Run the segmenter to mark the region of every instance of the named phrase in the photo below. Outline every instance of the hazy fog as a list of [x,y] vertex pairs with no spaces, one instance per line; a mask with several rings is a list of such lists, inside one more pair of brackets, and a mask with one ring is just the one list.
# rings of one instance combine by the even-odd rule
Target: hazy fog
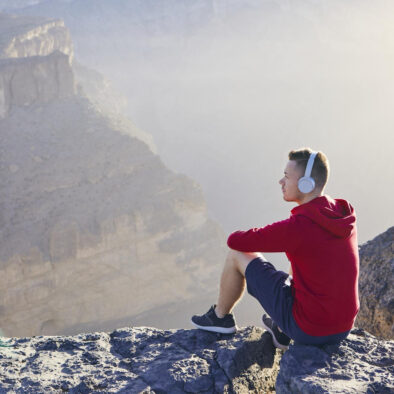
[[394,59],[394,3],[390,1],[339,0],[291,1],[231,1],[183,0],[151,1],[101,0],[53,1],[20,11],[63,17],[71,31],[78,60],[104,73],[129,100],[129,117],[140,127],[154,136],[161,157],[173,170],[190,175],[202,185],[211,215],[221,223],[226,231],[263,225],[286,217],[293,205],[283,202],[278,181],[282,174],[288,150],[306,145],[324,151],[330,160],[332,173],[326,192],[334,197],[346,198],[355,206],[359,221],[359,242],[365,242],[392,225],[394,216],[392,202],[394,173],[390,150],[393,145]]

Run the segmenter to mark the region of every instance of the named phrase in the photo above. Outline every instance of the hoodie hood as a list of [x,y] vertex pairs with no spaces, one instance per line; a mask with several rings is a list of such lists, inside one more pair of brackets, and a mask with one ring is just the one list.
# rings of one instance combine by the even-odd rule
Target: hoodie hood
[[333,199],[328,196],[320,196],[307,203],[299,205],[291,210],[291,214],[306,216],[323,228],[335,235],[342,238],[348,237],[353,231],[355,227],[356,217],[354,209],[348,201],[341,199]]

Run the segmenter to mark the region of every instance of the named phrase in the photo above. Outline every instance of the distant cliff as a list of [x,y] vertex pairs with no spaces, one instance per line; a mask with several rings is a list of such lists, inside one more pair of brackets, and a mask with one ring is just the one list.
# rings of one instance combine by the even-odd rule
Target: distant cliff
[[74,78],[71,68],[71,63],[73,51],[69,33],[62,21],[50,20],[36,17],[10,16],[0,13],[0,118],[7,116],[13,107],[28,106],[34,104],[45,103],[57,98],[73,95],[75,91]]
[[62,20],[31,16],[8,15],[0,13],[0,59],[9,58],[17,58],[37,56],[45,56],[50,54],[57,50],[73,58],[73,47],[69,32]]
[[[55,31],[65,29],[60,22],[52,23],[43,18],[42,26],[37,18],[28,26],[17,18],[2,15],[2,32],[8,43],[17,42],[17,56],[0,60],[0,77],[2,118],[0,122],[0,283],[1,314],[0,327],[6,335],[21,336],[25,335],[73,333],[92,328],[110,329],[126,322],[136,324],[142,318],[156,325],[183,324],[188,320],[188,306],[212,301],[224,255],[224,234],[218,225],[209,219],[200,187],[186,176],[173,174],[143,141],[135,137],[138,133],[129,122],[119,121],[103,112],[98,105],[81,93],[85,89],[76,89],[74,74],[70,59],[73,45],[66,46],[67,41],[54,39]],[[59,36],[68,37],[64,30]],[[11,44],[2,47],[11,48]]]

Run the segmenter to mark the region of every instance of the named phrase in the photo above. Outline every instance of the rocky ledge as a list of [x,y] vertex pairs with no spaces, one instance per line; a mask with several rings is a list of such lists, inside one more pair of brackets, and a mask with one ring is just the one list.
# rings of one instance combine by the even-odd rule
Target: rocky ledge
[[10,342],[13,346],[0,348],[0,392],[20,392],[48,393],[58,392],[81,393],[101,392],[146,393],[232,393],[265,392],[274,391],[275,382],[279,367],[279,354],[273,346],[270,335],[259,328],[249,327],[242,329],[235,335],[224,335],[219,337],[215,334],[196,330],[161,330],[153,328],[141,327],[137,328],[122,328],[109,333],[80,334],[75,336],[40,336],[28,338],[12,338]]
[[381,341],[360,329],[354,329],[349,337],[338,346],[327,346],[319,347],[292,345],[284,354],[273,347],[270,335],[260,328],[248,327],[241,329],[234,335],[218,335],[198,330],[162,330],[144,327],[119,329],[109,333],[95,333],[72,336],[40,336],[28,338],[10,338],[11,347],[0,347],[0,392],[37,393],[59,392],[80,393],[103,392],[136,393],[263,393],[276,391],[282,393],[388,393],[394,390],[394,370],[393,359],[394,341]]
[[280,362],[280,371],[276,383],[276,394],[283,394],[294,393],[298,394],[343,393],[394,393],[394,341],[384,341],[378,339],[361,329],[353,329],[349,337],[338,345],[330,345],[318,347],[313,346],[293,345],[284,354]]

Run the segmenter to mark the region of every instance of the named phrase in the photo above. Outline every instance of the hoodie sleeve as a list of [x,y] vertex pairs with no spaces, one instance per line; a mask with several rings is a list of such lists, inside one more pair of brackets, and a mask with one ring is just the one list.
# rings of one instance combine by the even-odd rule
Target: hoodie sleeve
[[293,250],[296,247],[299,233],[294,219],[291,217],[288,219],[279,221],[261,228],[253,228],[247,231],[237,231],[231,234],[228,238],[227,243],[230,248],[236,250],[243,252],[285,252]]

